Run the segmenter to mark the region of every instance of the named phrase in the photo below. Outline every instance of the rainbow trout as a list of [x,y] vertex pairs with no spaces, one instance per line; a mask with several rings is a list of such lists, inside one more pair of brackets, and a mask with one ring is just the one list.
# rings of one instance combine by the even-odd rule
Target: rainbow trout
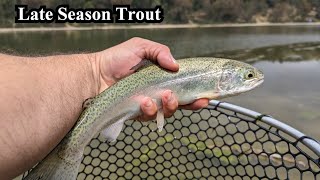
[[114,141],[120,133],[126,120],[134,119],[141,114],[140,107],[139,98],[148,96],[155,100],[159,108],[157,116],[157,125],[160,132],[163,128],[164,120],[163,112],[161,109],[161,93],[165,90],[170,89],[178,98],[179,105],[189,104],[200,98],[217,99],[234,95],[251,90],[261,84],[264,78],[263,73],[249,64],[227,59],[213,58],[191,58],[178,60],[181,69],[177,72],[168,71],[154,64],[144,66],[139,68],[137,72],[123,79],[104,91],[93,99],[81,115],[76,124],[55,149],[30,172],[25,179],[29,180],[38,179],[52,179],[56,180],[65,179],[76,179],[80,163],[81,163],[85,147],[97,133],[101,133],[109,141]]

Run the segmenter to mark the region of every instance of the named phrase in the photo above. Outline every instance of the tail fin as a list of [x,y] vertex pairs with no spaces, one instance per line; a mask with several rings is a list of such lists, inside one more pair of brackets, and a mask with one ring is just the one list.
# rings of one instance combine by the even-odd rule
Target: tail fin
[[65,179],[71,180],[75,180],[77,177],[79,166],[81,162],[81,157],[78,161],[72,162],[68,162],[60,158],[57,153],[53,151],[42,161],[33,169],[28,173],[28,175],[22,180],[67,180]]

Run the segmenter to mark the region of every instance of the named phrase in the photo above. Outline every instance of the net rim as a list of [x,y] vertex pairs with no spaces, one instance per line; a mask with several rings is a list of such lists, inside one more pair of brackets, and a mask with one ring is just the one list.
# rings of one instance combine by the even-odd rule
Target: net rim
[[252,118],[254,119],[258,119],[264,123],[269,125],[280,130],[298,140],[296,142],[300,142],[310,149],[319,157],[320,157],[320,142],[306,135],[300,131],[268,115],[263,114],[237,105],[226,102],[215,100],[210,100],[207,108],[210,109],[222,108],[226,110],[230,110],[236,113],[239,113]]

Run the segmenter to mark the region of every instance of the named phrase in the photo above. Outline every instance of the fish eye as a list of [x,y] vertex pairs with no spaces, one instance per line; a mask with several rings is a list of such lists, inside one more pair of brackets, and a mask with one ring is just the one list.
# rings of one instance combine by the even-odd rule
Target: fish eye
[[252,79],[254,76],[254,72],[250,71],[246,73],[245,78],[246,79]]

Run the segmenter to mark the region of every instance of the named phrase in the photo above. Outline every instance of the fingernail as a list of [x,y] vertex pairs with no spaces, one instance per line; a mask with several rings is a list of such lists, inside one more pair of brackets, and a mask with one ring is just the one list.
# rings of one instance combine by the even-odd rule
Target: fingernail
[[168,99],[167,99],[169,103],[173,102],[173,98],[174,100],[173,96],[173,92],[171,90],[170,92],[171,92],[169,97],[168,95]]
[[177,63],[175,59],[171,54],[170,57],[170,58],[172,62],[176,64]]
[[149,99],[145,104],[146,107],[151,107],[152,105],[152,100]]

